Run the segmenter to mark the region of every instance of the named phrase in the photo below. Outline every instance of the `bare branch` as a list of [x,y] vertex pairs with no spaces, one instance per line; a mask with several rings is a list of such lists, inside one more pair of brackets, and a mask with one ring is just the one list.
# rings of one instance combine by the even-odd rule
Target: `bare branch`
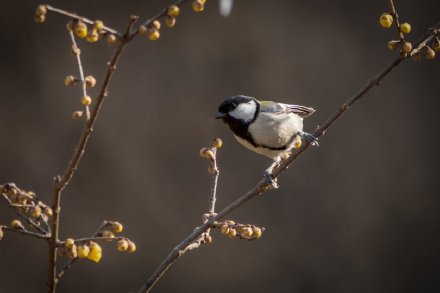
[[1,225],[3,226],[0,226],[2,229],[14,232],[19,233],[23,235],[29,236],[41,239],[45,239],[46,240],[50,238],[50,233],[49,235],[45,234],[41,234],[26,230],[16,229],[12,227]]

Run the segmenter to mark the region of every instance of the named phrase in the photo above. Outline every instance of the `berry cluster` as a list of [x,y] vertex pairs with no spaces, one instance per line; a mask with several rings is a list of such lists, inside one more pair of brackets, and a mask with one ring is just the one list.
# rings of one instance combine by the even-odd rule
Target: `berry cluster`
[[118,244],[116,244],[118,251],[134,252],[136,249],[135,243],[126,237],[115,236],[116,233],[122,232],[123,228],[121,223],[113,221],[106,221],[92,237],[79,239],[68,238],[64,241],[58,243],[58,252],[60,256],[65,256],[72,260],[78,258],[83,258],[98,262],[102,259],[102,247],[96,242],[102,240],[111,242],[116,240]]
[[223,144],[222,140],[219,138],[215,138],[212,143],[212,147],[209,148],[207,147],[202,148],[199,153],[201,157],[210,160],[211,164],[208,168],[208,172],[211,174],[215,173],[213,172],[218,172],[218,170],[216,166],[216,153],[217,149],[221,148]]
[[[14,209],[20,217],[26,221],[26,226],[19,219],[15,219],[10,222],[10,228],[20,231],[28,232],[43,237],[43,238],[50,234],[49,218],[52,217],[53,213],[52,209],[47,205],[38,199],[33,191],[27,191],[19,189],[14,183],[8,183],[0,186],[0,192],[3,197],[8,203],[10,207]],[[0,232],[0,240],[2,237],[4,232]],[[32,232],[33,229],[37,232]]]
[[[390,1],[391,12],[383,13],[380,17],[379,21],[380,25],[384,28],[391,28],[395,23],[398,33],[398,39],[388,41],[387,47],[391,50],[393,50],[400,47],[402,56],[411,56],[414,61],[420,61],[421,57],[420,50],[413,51],[413,44],[405,39],[405,35],[409,34],[411,31],[411,26],[408,22],[400,23],[398,15],[392,1]],[[436,51],[440,51],[440,39],[436,35],[431,45],[424,44],[423,49],[425,54],[424,55],[426,59],[430,60],[435,58]]]
[[230,237],[235,238],[251,240],[259,239],[262,235],[262,233],[266,228],[261,228],[251,224],[241,224],[231,220],[226,220],[222,222],[215,223],[215,227],[219,229],[221,233]]

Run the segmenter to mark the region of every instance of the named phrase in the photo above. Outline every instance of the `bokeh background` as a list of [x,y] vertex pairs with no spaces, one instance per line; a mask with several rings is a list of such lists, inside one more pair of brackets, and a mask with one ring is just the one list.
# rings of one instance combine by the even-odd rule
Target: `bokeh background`
[[[226,126],[211,118],[219,103],[229,96],[239,94],[315,107],[318,111],[304,123],[308,132],[323,123],[346,99],[395,58],[396,53],[386,49],[386,43],[395,36],[395,31],[382,29],[377,22],[381,13],[388,10],[386,1],[290,1],[236,0],[230,18],[220,17],[217,1],[209,0],[204,13],[196,14],[185,4],[174,29],[165,28],[158,43],[139,37],[127,47],[111,83],[110,94],[104,105],[80,168],[62,197],[61,238],[89,236],[104,219],[121,221],[125,227],[124,234],[135,241],[138,249],[135,254],[118,253],[113,244],[103,244],[104,255],[100,264],[79,260],[61,281],[58,292],[136,292],[172,248],[201,223],[201,215],[207,210],[210,185],[207,163],[197,153],[215,137],[223,137],[224,145],[218,155],[221,172],[218,191],[218,208],[224,207],[259,181],[270,160],[246,150],[235,141]],[[434,292],[440,291],[439,190],[439,90],[440,62],[425,60],[421,62],[405,61],[336,123],[320,141],[320,147],[308,150],[280,179],[281,188],[254,199],[227,217],[245,223],[252,223],[267,228],[260,240],[250,242],[227,238],[215,232],[213,244],[189,253],[179,260],[159,282],[154,292]],[[43,201],[52,201],[52,178],[64,170],[83,127],[83,122],[71,119],[71,112],[80,109],[80,87],[66,88],[63,84],[64,76],[78,73],[75,60],[70,54],[70,41],[65,29],[66,17],[51,14],[42,26],[33,22],[36,1],[2,1],[0,61],[0,183],[14,182],[21,188],[34,190]],[[0,292],[44,292],[47,272],[47,247],[46,242],[7,232],[0,244]],[[143,21],[173,1],[78,1],[49,1],[48,3],[104,22],[122,31],[130,14],[140,15]],[[396,3],[400,17],[414,28],[408,39],[414,41],[439,20],[440,1],[435,0],[401,0]],[[100,83],[114,47],[80,41],[85,72],[94,75]],[[0,205],[0,223],[7,223],[16,216],[3,201]]]

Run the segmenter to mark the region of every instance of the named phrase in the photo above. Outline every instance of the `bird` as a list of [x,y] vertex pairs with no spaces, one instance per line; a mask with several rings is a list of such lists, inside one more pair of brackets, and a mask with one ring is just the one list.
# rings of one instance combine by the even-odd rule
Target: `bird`
[[318,139],[312,135],[303,131],[303,118],[308,117],[316,111],[312,108],[303,106],[281,103],[270,101],[260,101],[253,97],[242,95],[235,95],[223,101],[214,116],[215,119],[220,119],[228,125],[234,136],[239,143],[248,149],[272,159],[273,161],[270,167],[265,170],[264,177],[269,186],[275,188],[279,188],[275,177],[273,179],[273,170],[280,165],[281,159],[285,155],[290,154],[291,150],[300,146],[303,139],[314,146],[318,146]]

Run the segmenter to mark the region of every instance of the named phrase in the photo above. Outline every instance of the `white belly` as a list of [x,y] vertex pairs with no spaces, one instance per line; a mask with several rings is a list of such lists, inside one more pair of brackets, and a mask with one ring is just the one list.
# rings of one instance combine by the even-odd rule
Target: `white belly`
[[[303,119],[297,115],[292,113],[281,117],[278,115],[275,120],[272,113],[260,113],[260,114],[257,120],[249,126],[250,133],[254,133],[253,138],[256,144],[272,148],[281,148],[286,147],[288,150],[293,142],[293,136],[303,129]],[[257,153],[273,158],[286,151],[284,150],[273,150],[262,147],[256,147],[242,138],[235,136],[238,142],[247,148]],[[259,135],[256,137],[255,133]]]

